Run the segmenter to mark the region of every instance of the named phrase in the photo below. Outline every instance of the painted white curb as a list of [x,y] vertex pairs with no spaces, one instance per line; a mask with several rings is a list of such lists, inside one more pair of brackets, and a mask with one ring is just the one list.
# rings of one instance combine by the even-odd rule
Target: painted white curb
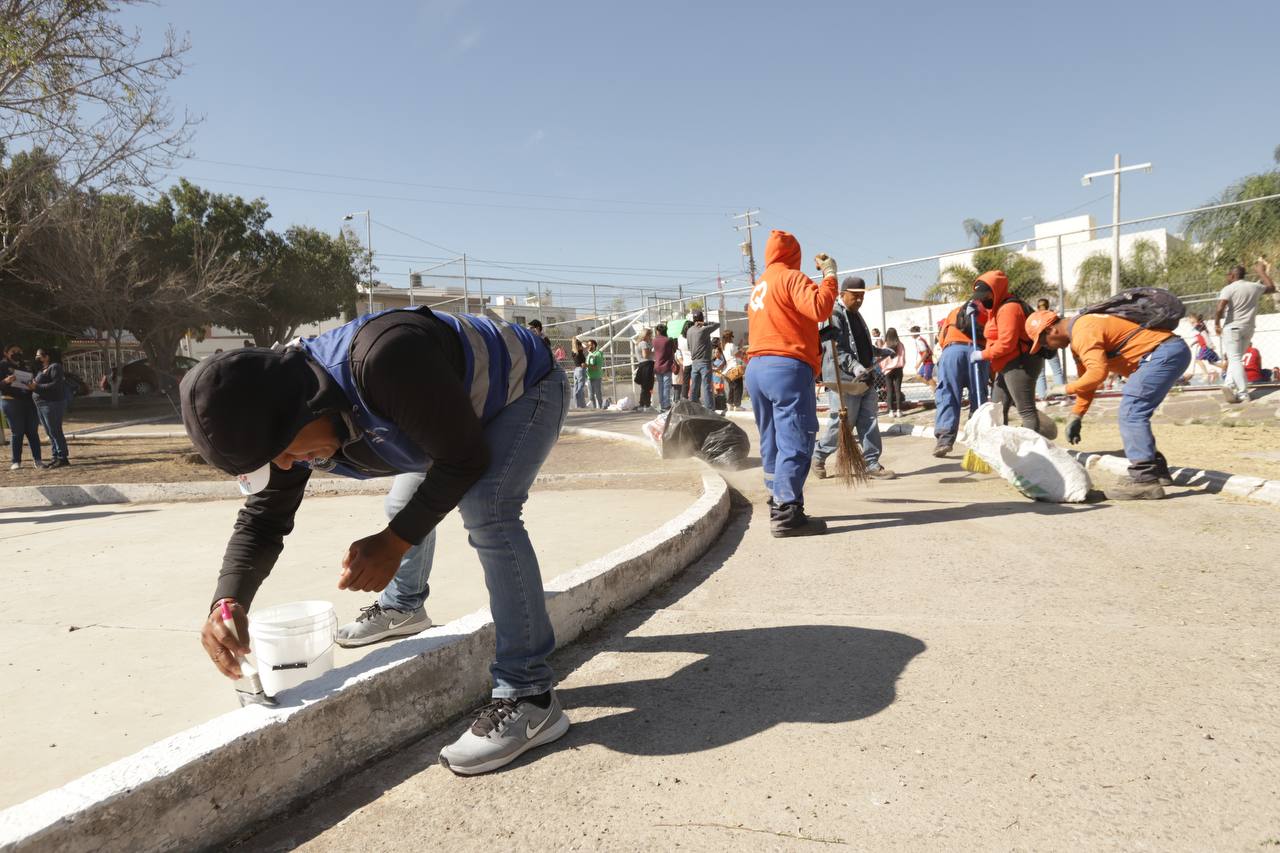
[[[1175,485],[1192,487],[1203,486],[1211,493],[1221,493],[1280,506],[1280,482],[1256,477],[1209,470],[1183,467],[1170,468]],[[1100,469],[1116,476],[1125,476],[1128,472],[1128,461],[1122,457],[1068,449],[1068,452],[1088,470]],[[893,424],[881,431],[891,435],[909,435],[915,437],[934,438],[933,427],[922,425]]]
[[[166,483],[99,484],[35,486],[0,488],[0,509],[62,508],[104,504],[185,502],[209,500],[238,499],[242,497],[234,480]],[[318,478],[307,482],[306,495],[319,497],[373,494],[385,495],[390,488],[393,477],[381,477],[364,480]],[[640,472],[579,472],[559,474],[538,474],[534,484],[544,484],[586,480],[610,480],[648,476]]]
[[[487,608],[379,649],[362,660],[279,696],[281,708],[245,707],[164,740],[64,786],[0,812],[0,851],[127,852],[210,849],[234,840],[256,824],[283,811],[333,781],[443,725],[481,701],[489,690],[488,664],[493,655],[494,629]],[[704,474],[702,496],[673,521],[609,554],[547,582],[547,605],[561,646],[625,608],[699,558],[723,531],[731,509],[728,486],[720,475]]]

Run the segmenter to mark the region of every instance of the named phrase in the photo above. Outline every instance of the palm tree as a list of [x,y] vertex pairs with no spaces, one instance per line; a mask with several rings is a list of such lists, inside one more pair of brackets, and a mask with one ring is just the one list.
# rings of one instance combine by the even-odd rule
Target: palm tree
[[[1130,255],[1120,267],[1120,289],[1140,287],[1162,287],[1182,296],[1200,293],[1213,289],[1218,277],[1212,270],[1212,252],[1179,243],[1171,247],[1167,256],[1162,256],[1157,243],[1143,239],[1134,242]],[[1109,254],[1100,252],[1088,256],[1079,267],[1077,283],[1070,295],[1070,302],[1075,307],[1081,307],[1110,297],[1111,258]]]
[[936,283],[925,291],[925,299],[945,302],[962,300],[972,292],[973,283],[981,274],[995,270],[1003,270],[1008,278],[1012,295],[1028,300],[1048,291],[1044,277],[1043,265],[1033,258],[999,245],[1003,242],[1003,218],[985,224],[975,219],[967,219],[961,224],[965,231],[976,242],[971,264],[952,264],[942,270]]

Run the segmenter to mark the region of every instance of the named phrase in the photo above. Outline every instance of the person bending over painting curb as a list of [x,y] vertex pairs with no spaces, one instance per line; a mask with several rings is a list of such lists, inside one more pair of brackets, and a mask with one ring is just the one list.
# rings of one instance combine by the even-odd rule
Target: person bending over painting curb
[[202,630],[202,644],[221,673],[238,677],[237,655],[249,650],[221,622],[219,604],[228,603],[242,637],[248,638],[246,612],[279,556],[313,469],[359,478],[396,475],[385,503],[389,521],[382,530],[353,542],[342,559],[338,588],[382,593],[358,620],[338,631],[341,645],[361,645],[390,636],[416,633],[431,626],[424,609],[438,523],[456,507],[484,571],[496,636],[496,657],[491,666],[493,702],[479,711],[471,728],[439,754],[442,764],[459,774],[478,774],[503,766],[527,750],[560,738],[570,726],[553,690],[554,675],[546,660],[555,645],[537,558],[521,518],[528,491],[557,438],[568,408],[569,384],[542,341],[530,329],[479,316],[443,314],[421,307],[368,314],[319,336],[270,349],[244,348],[207,358],[185,375],[180,387],[183,422],[188,435],[206,461],[238,478],[246,497],[225,552],[211,610]]

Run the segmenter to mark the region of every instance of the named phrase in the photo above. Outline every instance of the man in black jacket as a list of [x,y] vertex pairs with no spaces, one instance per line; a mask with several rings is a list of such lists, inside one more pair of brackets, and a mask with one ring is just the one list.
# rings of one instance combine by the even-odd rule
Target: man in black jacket
[[[819,479],[826,479],[825,461],[837,448],[841,401],[837,392],[836,373],[838,368],[844,395],[843,402],[859,438],[870,477],[881,479],[894,479],[896,474],[880,464],[882,439],[878,424],[878,400],[873,386],[875,374],[872,366],[876,358],[892,356],[894,351],[874,347],[867,327],[859,312],[865,294],[865,282],[860,277],[850,276],[844,280],[840,294],[828,325],[823,329],[821,337],[823,349],[822,379],[827,391],[828,413],[827,425],[815,446],[813,470]],[[831,340],[835,340],[840,362],[838,366],[832,361],[830,345]]]
[[218,669],[231,678],[239,675],[238,657],[248,649],[222,623],[219,604],[226,603],[247,640],[246,610],[279,556],[312,470],[328,470],[351,477],[398,475],[385,504],[389,522],[383,530],[351,543],[343,560],[338,588],[383,593],[347,633],[373,626],[379,636],[414,633],[430,626],[424,608],[437,524],[456,506],[483,568],[495,627],[494,698],[463,736],[442,751],[441,762],[459,774],[483,773],[504,765],[529,749],[560,737],[570,726],[553,691],[554,675],[546,660],[555,645],[536,556],[520,516],[528,491],[557,438],[568,405],[566,377],[531,330],[483,317],[441,314],[422,307],[364,316],[322,335],[275,349],[245,348],[209,357],[184,376],[180,391],[184,426],[205,460],[238,478],[247,497],[226,550],[212,608],[202,630],[202,643]]

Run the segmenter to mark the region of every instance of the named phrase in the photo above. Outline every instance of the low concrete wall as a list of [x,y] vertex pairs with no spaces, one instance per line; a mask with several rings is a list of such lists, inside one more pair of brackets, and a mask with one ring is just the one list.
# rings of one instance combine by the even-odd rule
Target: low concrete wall
[[[0,813],[0,851],[127,852],[209,849],[235,839],[253,825],[295,805],[320,788],[444,724],[479,703],[489,692],[488,664],[493,654],[494,629],[486,609],[377,650],[362,660],[279,696],[280,708],[245,707],[153,745],[136,754]],[[697,560],[724,529],[730,506],[728,486],[719,475],[705,474],[702,496],[678,517],[628,545],[550,581],[546,586],[547,603],[560,645],[566,644]]]

